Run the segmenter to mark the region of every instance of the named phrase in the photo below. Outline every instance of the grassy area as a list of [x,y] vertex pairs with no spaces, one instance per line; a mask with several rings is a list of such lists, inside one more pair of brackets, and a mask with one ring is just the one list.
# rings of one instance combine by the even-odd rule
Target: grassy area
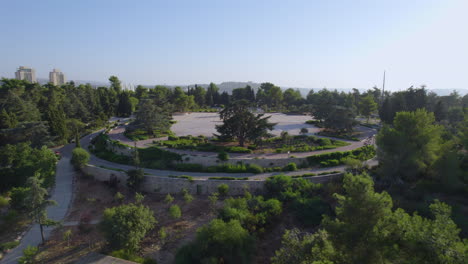
[[328,131],[321,131],[317,133],[318,135],[330,137],[338,138],[342,139],[355,141],[359,141],[359,138],[356,137],[355,134],[346,134],[334,132]]
[[337,140],[304,135],[295,135],[297,136],[275,137],[263,140],[257,145],[251,144],[246,148],[232,145],[236,142],[222,142],[215,140],[210,140],[203,136],[194,137],[192,136],[186,136],[180,137],[170,136],[168,140],[154,142],[159,146],[164,146],[169,148],[200,151],[215,152],[242,153],[276,153],[299,152],[308,152],[317,150],[330,149],[349,145],[349,143]]
[[248,177],[240,177],[242,178],[236,177],[210,177],[207,179],[212,180],[248,180]]
[[342,151],[320,154],[307,157],[308,164],[312,166],[319,165],[323,167],[330,167],[337,166],[344,163],[348,158],[357,159],[363,161],[373,158],[375,156],[376,152],[374,147],[370,145],[365,146],[349,151]]
[[157,138],[164,137],[170,135],[171,135],[171,131],[154,131],[150,135],[146,130],[138,129],[131,130],[127,129],[126,131],[125,129],[124,135],[128,138],[134,141],[144,140],[152,138]]

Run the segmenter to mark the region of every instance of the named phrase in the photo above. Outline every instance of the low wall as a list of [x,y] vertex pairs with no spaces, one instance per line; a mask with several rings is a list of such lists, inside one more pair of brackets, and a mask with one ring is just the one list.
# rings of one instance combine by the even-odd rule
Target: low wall
[[[216,192],[219,185],[222,184],[227,184],[229,187],[229,195],[242,195],[247,188],[252,194],[262,194],[264,191],[264,187],[265,181],[255,180],[197,180],[196,178],[192,181],[185,179],[151,175],[145,175],[145,179],[141,186],[143,191],[148,192],[165,193],[180,193],[185,187],[191,194],[210,194]],[[97,180],[102,181],[108,181],[113,178],[118,180],[119,184],[125,185],[127,177],[125,172],[111,170],[91,165],[87,165],[81,170],[85,173],[92,176]],[[337,174],[318,176],[308,178],[311,182],[318,183],[323,183],[342,176],[342,172]]]

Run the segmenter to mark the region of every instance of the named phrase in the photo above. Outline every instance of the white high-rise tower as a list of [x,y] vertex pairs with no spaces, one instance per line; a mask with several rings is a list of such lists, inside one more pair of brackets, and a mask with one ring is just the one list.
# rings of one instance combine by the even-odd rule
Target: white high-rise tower
[[61,85],[65,84],[66,80],[65,79],[65,75],[58,69],[53,69],[53,71],[49,73],[49,82],[50,82],[55,85]]
[[30,82],[31,83],[37,83],[35,71],[33,68],[26,67],[21,65],[15,73],[15,75],[16,79],[21,80],[25,80]]

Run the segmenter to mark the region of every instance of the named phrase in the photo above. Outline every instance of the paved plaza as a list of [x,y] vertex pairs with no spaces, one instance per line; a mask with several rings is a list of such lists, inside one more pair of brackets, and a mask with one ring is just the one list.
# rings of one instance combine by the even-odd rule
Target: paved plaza
[[[215,125],[220,125],[222,122],[219,117],[218,113],[190,113],[188,114],[174,115],[173,119],[178,122],[172,126],[171,130],[178,136],[185,136],[190,135],[194,136],[203,135],[209,137],[216,133]],[[286,131],[293,136],[299,134],[301,128],[307,128],[310,133],[316,133],[320,131],[320,129],[312,125],[305,124],[306,121],[312,119],[312,117],[307,115],[288,115],[280,113],[268,113],[264,116],[271,116],[270,122],[277,124],[272,132],[275,135],[280,135],[282,131]]]

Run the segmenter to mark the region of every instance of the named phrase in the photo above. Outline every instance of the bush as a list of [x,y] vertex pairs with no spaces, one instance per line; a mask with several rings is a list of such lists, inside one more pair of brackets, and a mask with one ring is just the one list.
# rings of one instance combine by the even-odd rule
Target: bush
[[328,160],[320,162],[320,165],[323,167],[331,167],[340,165],[341,162],[339,160],[333,159],[329,159],[331,160]]
[[296,171],[297,169],[297,165],[293,162],[290,163],[285,166],[284,166],[282,170],[285,171]]
[[117,248],[124,248],[131,252],[138,250],[140,241],[144,238],[147,232],[153,228],[156,223],[153,213],[149,208],[142,205],[129,204],[105,209],[102,221],[100,225],[104,233],[107,240],[112,247]]
[[229,186],[226,184],[221,184],[216,188],[218,189],[218,193],[222,196],[226,196],[228,194],[229,190]]
[[249,149],[244,147],[234,146],[232,147],[227,147],[226,150],[227,152],[234,153],[252,153],[252,150]]
[[89,162],[90,158],[90,154],[85,150],[81,148],[75,148],[72,152],[72,157],[71,162],[76,169],[79,169],[83,167]]
[[6,251],[14,248],[19,245],[20,242],[18,241],[10,241],[12,242],[7,242],[0,244],[0,251]]
[[29,188],[25,187],[16,187],[11,190],[10,199],[10,204],[12,208],[19,210],[25,210],[27,207],[26,200],[29,192]]
[[9,200],[5,197],[0,195],[0,209],[1,209],[8,206],[9,202]]
[[167,194],[164,201],[168,204],[173,202],[174,200],[174,198],[169,194]]
[[223,151],[224,152],[220,152],[218,155],[218,159],[222,161],[226,161],[230,158],[229,157],[228,153],[227,153]]
[[37,254],[39,250],[37,247],[32,246],[28,246],[27,248],[23,250],[23,255],[18,261],[19,264],[26,264],[35,263],[34,260],[34,259]]
[[171,217],[176,219],[181,217],[182,213],[180,207],[177,205],[172,205],[169,209],[169,213]]
[[323,146],[332,145],[332,141],[331,143],[330,139],[326,138],[321,138],[318,140],[318,144],[321,146]]
[[296,200],[295,200],[293,204],[293,208],[296,214],[301,221],[305,224],[311,225],[315,226],[320,224],[322,219],[322,214],[329,214],[331,211],[329,205],[322,200],[322,199],[318,197],[306,198],[302,197]]
[[247,165],[247,170],[248,172],[257,174],[259,173],[263,173],[263,168],[260,166],[256,164],[251,164]]
[[279,215],[282,211],[282,205],[280,201],[276,199],[263,200],[265,199],[261,196],[256,196],[254,197],[248,193],[248,196],[239,198],[228,198],[225,202],[224,207],[220,211],[218,217],[227,222],[231,220],[238,220],[242,226],[251,232],[262,232],[266,226],[273,220],[273,217]]
[[250,263],[254,250],[254,239],[247,230],[242,227],[238,220],[233,220],[227,223],[219,219],[215,219],[208,224],[202,227],[198,230],[195,241],[180,248],[177,252],[175,259],[175,264],[206,263],[218,263],[219,260],[223,260],[226,263],[232,263],[245,264]]
[[[340,151],[336,152],[326,153],[307,157],[307,161],[308,161],[310,165],[316,165],[320,164],[323,166],[329,166],[329,160],[338,160],[339,162],[338,166],[344,158],[350,157],[351,158],[356,158],[356,157],[360,160],[366,160],[370,159],[375,156],[375,148],[371,145],[367,145],[369,146],[364,146],[351,151],[340,152]],[[333,165],[336,162],[332,161]],[[326,161],[322,164],[320,163]]]

